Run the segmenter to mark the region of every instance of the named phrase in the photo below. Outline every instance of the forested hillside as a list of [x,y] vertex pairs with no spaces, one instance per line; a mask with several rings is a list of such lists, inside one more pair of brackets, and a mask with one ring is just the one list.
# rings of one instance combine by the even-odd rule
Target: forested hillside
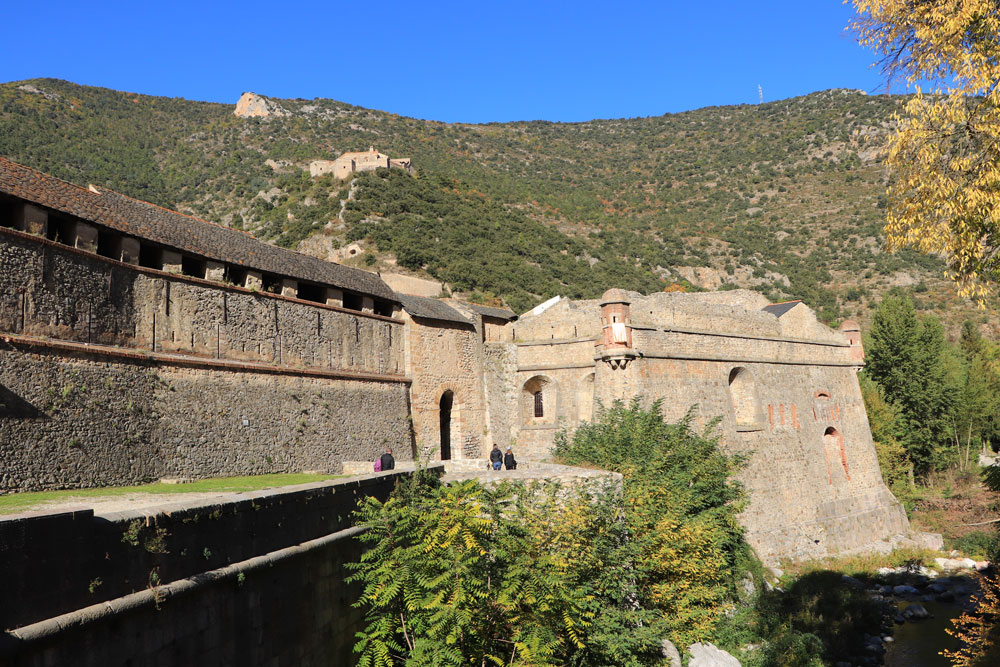
[[[655,117],[569,123],[533,122],[473,125],[418,120],[326,100],[270,100],[284,115],[239,119],[228,105],[138,95],[50,80],[0,84],[0,155],[78,183],[91,183],[247,230],[262,238],[293,248],[314,235],[301,249],[321,254],[355,239],[371,250],[352,260],[377,270],[404,270],[430,275],[479,300],[504,300],[519,311],[555,294],[590,298],[614,285],[648,292],[677,284],[687,288],[753,287],[775,299],[804,298],[828,321],[865,316],[880,295],[894,288],[911,293],[920,309],[937,311],[952,329],[974,312],[942,277],[943,263],[913,253],[883,254],[881,224],[887,178],[877,160],[878,138],[889,126],[900,99],[838,90],[765,104],[710,108]],[[371,146],[395,157],[411,157],[418,170],[417,179],[399,172],[362,175],[351,186],[329,178],[309,179],[308,162]]]

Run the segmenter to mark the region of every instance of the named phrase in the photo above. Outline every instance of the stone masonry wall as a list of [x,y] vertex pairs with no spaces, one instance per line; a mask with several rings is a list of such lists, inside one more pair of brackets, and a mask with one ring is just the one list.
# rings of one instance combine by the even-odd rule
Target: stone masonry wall
[[445,391],[453,391],[453,400],[451,415],[451,458],[478,458],[485,454],[486,419],[484,406],[482,378],[482,350],[479,333],[473,326],[447,322],[426,320],[407,316],[407,375],[413,379],[410,394],[410,406],[418,452],[421,457],[428,456],[433,460],[440,460],[441,449],[440,401]]
[[490,447],[494,443],[504,449],[517,439],[519,424],[519,398],[520,388],[516,385],[517,347],[511,343],[489,342],[484,345],[483,382],[487,412],[487,426],[492,440]]
[[[749,490],[750,504],[742,517],[751,543],[766,561],[779,557],[814,558],[857,548],[908,530],[904,511],[882,482],[855,371],[849,367],[841,367],[665,359],[643,359],[632,362],[626,370],[612,370],[604,364],[598,372],[598,386],[605,396],[641,396],[648,402],[662,397],[665,419],[675,422],[694,406],[698,423],[704,425],[717,416],[722,418],[719,428],[724,448],[731,452],[750,455],[741,477]],[[756,403],[754,423],[737,423],[729,383],[730,372],[739,366],[751,375]],[[828,428],[834,430],[832,437],[824,437]]]
[[333,307],[126,265],[60,245],[0,232],[0,323],[0,331],[59,339],[218,358],[317,368],[393,374],[402,374],[402,321]]
[[311,665],[351,664],[354,633],[362,626],[363,611],[352,606],[358,595],[357,587],[346,583],[346,563],[358,561],[361,551],[351,513],[366,495],[385,500],[401,473],[394,472],[221,497],[210,504],[180,501],[138,512],[119,512],[95,516],[92,510],[46,515],[17,515],[0,520],[0,567],[5,604],[0,607],[0,664],[14,666],[79,665],[109,667],[141,664],[190,665]]
[[174,365],[171,359],[123,359],[95,351],[70,352],[0,344],[0,490],[29,490],[134,484],[165,477],[203,477],[317,470],[338,472],[343,460],[371,460],[387,446],[392,446],[401,460],[413,457],[405,382],[258,373]]

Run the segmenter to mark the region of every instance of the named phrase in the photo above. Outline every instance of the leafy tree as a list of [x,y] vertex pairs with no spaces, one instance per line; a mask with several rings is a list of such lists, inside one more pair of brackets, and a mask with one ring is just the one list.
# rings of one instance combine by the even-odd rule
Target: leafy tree
[[562,664],[579,648],[592,615],[584,607],[588,595],[572,585],[557,552],[551,551],[508,512],[514,497],[510,487],[486,488],[473,481],[444,486],[431,476],[419,473],[410,481],[404,481],[385,503],[369,497],[358,510],[360,524],[369,529],[359,538],[369,546],[350,579],[364,587],[358,605],[365,608],[367,624],[356,646],[362,667],[465,665],[509,665],[542,666]]
[[913,465],[901,441],[906,433],[900,409],[894,404],[887,401],[880,386],[868,376],[867,372],[862,372],[859,376],[862,397],[865,405],[876,452],[883,480],[896,497],[911,511],[913,503]]
[[950,435],[950,413],[954,404],[956,388],[950,383],[945,362],[945,343],[942,325],[935,317],[918,317],[912,301],[908,297],[886,296],[876,308],[865,344],[866,354],[866,372],[881,388],[885,399],[899,407],[902,425],[899,435],[919,475],[946,465],[954,451]]
[[859,17],[855,23],[861,42],[881,54],[883,68],[890,77],[903,77],[910,85],[926,79],[946,83],[937,85],[932,96],[919,93],[906,105],[906,113],[889,139],[886,163],[897,175],[891,187],[886,230],[890,248],[913,246],[923,252],[945,254],[952,277],[958,282],[962,294],[980,298],[993,290],[1000,273],[1000,190],[995,186],[1000,175],[1000,8],[994,0],[928,0],[917,2],[898,0],[853,0]]
[[737,518],[744,501],[744,488],[732,478],[744,459],[725,455],[718,448],[717,438],[694,432],[691,413],[676,425],[663,422],[659,401],[644,409],[638,398],[627,404],[619,400],[603,411],[594,423],[581,425],[571,437],[563,432],[557,440],[556,457],[569,464],[586,464],[621,473],[624,477],[625,519],[634,544],[635,574],[639,605],[658,611],[672,639],[681,645],[710,638],[735,591],[735,585],[753,560]]

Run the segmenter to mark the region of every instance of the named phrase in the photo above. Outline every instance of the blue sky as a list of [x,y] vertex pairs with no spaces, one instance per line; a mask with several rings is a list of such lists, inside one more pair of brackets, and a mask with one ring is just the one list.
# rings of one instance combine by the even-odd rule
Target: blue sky
[[393,2],[329,0],[325,2],[149,3],[16,2],[9,1],[0,24],[0,82],[47,76],[138,93],[233,103],[245,89],[273,97],[330,98],[410,116],[446,121],[477,122],[539,119],[564,121],[656,115],[713,105],[756,103],[760,84],[767,101],[836,87],[882,92],[885,87],[877,71],[868,68],[874,58],[844,31],[853,11],[838,0],[611,3],[572,2]]

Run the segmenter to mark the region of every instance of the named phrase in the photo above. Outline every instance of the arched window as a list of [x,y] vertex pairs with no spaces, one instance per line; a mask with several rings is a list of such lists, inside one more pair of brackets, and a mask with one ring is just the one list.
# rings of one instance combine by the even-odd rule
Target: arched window
[[548,423],[556,421],[556,410],[555,383],[549,378],[545,376],[534,376],[523,385],[522,392],[522,421],[526,424]]
[[734,418],[738,429],[747,430],[757,428],[759,424],[758,404],[753,377],[747,369],[742,367],[736,367],[731,370],[729,377],[729,389]]
[[[842,434],[835,427],[828,427],[824,432],[823,438],[824,446],[824,451],[827,459],[828,471],[830,478],[830,483],[833,484],[835,479],[840,480],[845,477],[849,481],[850,477],[848,464],[846,458],[846,451]],[[840,475],[837,464],[839,463],[843,470],[843,475]]]
[[441,460],[451,460],[451,454],[452,407],[453,408],[454,395],[451,390],[447,390],[442,394],[439,405],[439,424],[440,454]]

